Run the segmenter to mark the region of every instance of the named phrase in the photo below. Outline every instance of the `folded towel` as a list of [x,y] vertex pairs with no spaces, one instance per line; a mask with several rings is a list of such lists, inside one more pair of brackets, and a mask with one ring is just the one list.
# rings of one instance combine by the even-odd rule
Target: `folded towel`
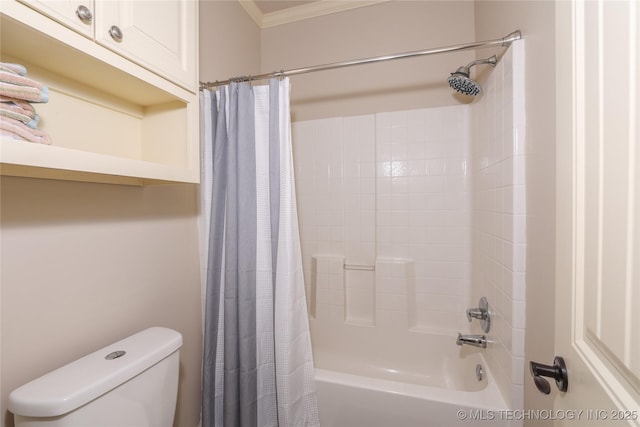
[[50,145],[51,140],[48,134],[37,129],[39,118],[30,102],[48,102],[48,88],[43,84],[26,77],[26,69],[22,64],[6,63],[0,62],[0,135],[19,140]]
[[4,83],[10,83],[16,85],[36,88],[41,89],[45,86],[41,83],[36,81],[25,76],[13,73],[14,72],[0,70],[0,81]]
[[47,133],[36,129],[33,129],[25,125],[20,121],[9,118],[3,118],[0,119],[0,135],[20,140],[49,145],[51,144],[51,139]]
[[41,83],[26,77],[26,68],[20,64],[6,63],[0,63],[0,95],[8,96],[15,98],[33,102],[48,102],[48,87]]
[[41,83],[20,75],[5,71],[0,71],[0,95],[6,96],[33,102],[48,102],[48,88]]
[[10,63],[6,63],[0,62],[0,70],[10,72],[24,76],[27,72],[26,68],[22,65],[20,64]]
[[36,116],[35,108],[32,104],[26,101],[14,98],[7,97],[0,95],[0,102],[13,107],[21,109],[24,114],[28,115],[33,118]]
[[0,95],[23,100],[32,102],[43,103],[48,102],[48,89],[46,86],[41,89],[33,87],[22,86],[0,82]]
[[32,128],[37,128],[39,121],[39,117],[34,108],[31,104],[25,101],[0,96],[0,116],[12,118],[20,121]]

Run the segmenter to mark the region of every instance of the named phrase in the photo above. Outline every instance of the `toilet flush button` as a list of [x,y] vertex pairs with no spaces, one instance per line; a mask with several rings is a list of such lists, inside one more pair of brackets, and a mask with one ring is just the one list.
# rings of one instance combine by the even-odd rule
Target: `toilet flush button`
[[127,353],[124,351],[115,351],[105,356],[105,359],[110,360],[116,359],[121,357],[125,355]]

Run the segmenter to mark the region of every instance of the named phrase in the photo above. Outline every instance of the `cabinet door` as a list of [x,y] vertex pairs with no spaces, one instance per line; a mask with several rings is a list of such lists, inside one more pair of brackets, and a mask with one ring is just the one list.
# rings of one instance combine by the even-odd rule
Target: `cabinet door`
[[93,0],[18,0],[21,2],[51,18],[90,38],[93,38],[94,22],[94,4]]
[[95,37],[98,42],[145,67],[190,90],[197,90],[196,73],[197,19],[197,2],[193,0],[121,0],[117,1],[97,0],[95,5],[97,18]]

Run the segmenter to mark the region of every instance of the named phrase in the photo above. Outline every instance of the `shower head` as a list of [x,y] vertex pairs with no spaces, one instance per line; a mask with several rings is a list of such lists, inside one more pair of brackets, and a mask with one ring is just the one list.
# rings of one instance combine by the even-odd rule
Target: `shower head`
[[481,86],[470,77],[470,68],[476,65],[483,64],[488,64],[495,67],[497,60],[495,54],[489,58],[473,61],[467,65],[459,67],[455,72],[451,74],[448,80],[450,87],[459,92],[466,95],[476,96],[481,93]]
[[460,72],[455,72],[457,73],[452,73],[448,80],[449,86],[458,92],[466,95],[475,96],[481,93],[481,88],[479,84],[470,78],[469,78],[468,74],[464,74]]

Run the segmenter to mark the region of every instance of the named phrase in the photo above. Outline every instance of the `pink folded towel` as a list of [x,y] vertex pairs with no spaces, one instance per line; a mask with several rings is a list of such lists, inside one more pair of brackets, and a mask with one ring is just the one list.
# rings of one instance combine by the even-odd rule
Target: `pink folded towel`
[[0,135],[15,139],[31,142],[49,145],[51,144],[51,139],[47,133],[27,126],[20,121],[4,117],[0,117]]
[[35,109],[30,103],[17,99],[0,96],[0,116],[16,119],[22,122],[33,129],[37,128],[39,121],[39,116],[36,114]]
[[4,83],[8,83],[21,86],[31,87],[41,89],[45,86],[41,83],[24,76],[7,71],[1,70],[0,73],[0,81]]
[[43,103],[48,102],[48,88],[44,86],[40,89],[36,87],[23,86],[2,82],[0,82],[0,95],[23,100],[32,102]]
[[0,135],[8,138],[50,145],[51,140],[48,134],[37,129],[39,118],[30,102],[48,102],[48,88],[43,84],[26,77],[26,68],[20,64],[0,62]]
[[0,70],[12,72],[12,73],[24,76],[27,72],[26,68],[23,65],[14,63],[6,63],[0,62]]
[[0,70],[0,95],[6,96],[33,102],[48,102],[48,88],[41,83],[11,71],[8,71],[5,63]]

